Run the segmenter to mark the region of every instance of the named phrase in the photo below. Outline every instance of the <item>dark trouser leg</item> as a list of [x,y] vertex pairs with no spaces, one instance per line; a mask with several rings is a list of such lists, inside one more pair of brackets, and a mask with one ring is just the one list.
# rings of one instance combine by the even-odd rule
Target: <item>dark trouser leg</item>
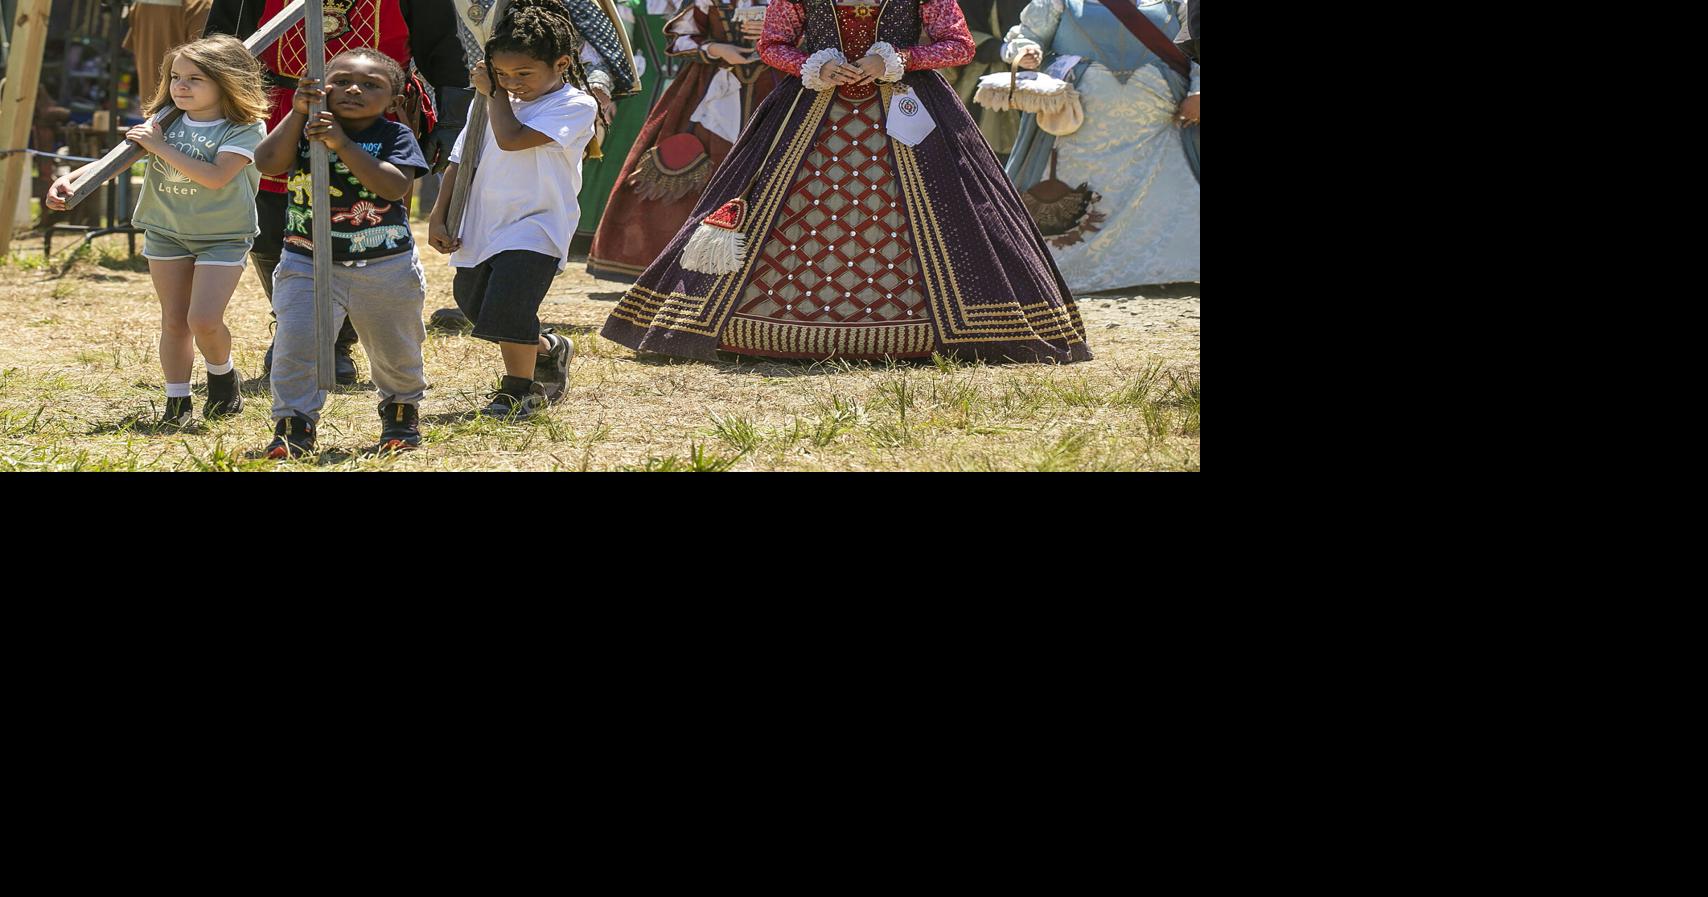
[[[282,193],[273,193],[263,190],[257,194],[256,203],[260,232],[255,239],[249,256],[271,307],[273,303],[275,272],[280,260],[288,197]],[[263,377],[269,376],[273,367],[274,349],[271,340],[264,358]],[[270,312],[276,323],[276,312]]]
[[282,252],[287,203],[287,194],[262,191],[257,194],[256,202],[260,234],[255,239],[250,255],[265,292],[271,302],[273,294],[273,277]]
[[270,302],[273,294],[273,282],[274,274],[280,259],[278,255],[264,256],[251,251],[250,260],[254,265],[256,273]]

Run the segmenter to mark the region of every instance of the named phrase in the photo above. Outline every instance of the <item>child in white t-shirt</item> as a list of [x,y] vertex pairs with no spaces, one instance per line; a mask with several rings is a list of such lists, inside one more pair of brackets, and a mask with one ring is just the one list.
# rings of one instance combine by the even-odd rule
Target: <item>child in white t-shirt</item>
[[[469,195],[460,234],[448,234],[446,217],[451,191],[442,191],[429,219],[429,242],[458,269],[454,284],[455,301],[474,326],[473,336],[500,344],[506,375],[482,414],[503,419],[524,420],[565,395],[573,345],[565,336],[542,331],[537,313],[554,277],[566,268],[570,242],[578,225],[582,155],[593,134],[598,105],[593,98],[567,82],[576,48],[573,25],[559,0],[517,0],[485,49],[487,62],[472,69],[471,82],[487,105],[490,124]],[[465,153],[463,139],[458,140],[444,181],[453,183]]]

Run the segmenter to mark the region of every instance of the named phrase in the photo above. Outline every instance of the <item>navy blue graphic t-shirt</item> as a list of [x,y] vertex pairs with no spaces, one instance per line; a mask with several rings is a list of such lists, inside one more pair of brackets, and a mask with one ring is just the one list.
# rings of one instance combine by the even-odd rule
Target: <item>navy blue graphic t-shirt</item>
[[[332,218],[333,258],[338,261],[357,261],[383,258],[408,252],[414,249],[407,202],[386,200],[366,190],[358,178],[332,152],[330,190]],[[404,125],[383,118],[362,132],[349,134],[349,140],[380,161],[393,164],[413,179],[424,175],[429,167],[412,132]],[[310,144],[307,139],[299,140],[299,157],[286,183],[289,197],[285,235],[285,250],[299,254],[313,256]]]

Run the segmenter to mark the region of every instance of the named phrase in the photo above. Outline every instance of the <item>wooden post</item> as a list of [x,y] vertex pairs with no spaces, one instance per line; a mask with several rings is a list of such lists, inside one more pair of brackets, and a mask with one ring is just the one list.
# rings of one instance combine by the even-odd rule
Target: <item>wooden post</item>
[[52,5],[51,0],[19,0],[11,34],[11,45],[3,92],[0,96],[0,150],[16,150],[17,154],[6,156],[0,170],[0,251],[0,257],[10,252],[21,188],[20,182],[31,159],[24,150],[28,147]]
[[[80,180],[75,183],[66,203],[67,210],[75,207],[97,191],[108,181],[127,171],[134,163],[147,155],[145,150],[126,140],[109,152]],[[245,43],[246,48],[257,55],[273,44],[291,27],[303,18],[306,0],[295,0],[291,4],[257,30]],[[155,114],[154,120],[159,121],[163,129],[170,127],[183,113],[174,106],[169,106]]]
[[[463,133],[463,148],[458,166],[458,176],[451,187],[452,193],[447,207],[446,224],[447,233],[454,239],[460,236],[472,184],[484,145],[488,125],[487,100],[476,91],[473,106],[468,115]],[[507,12],[509,0],[496,0],[490,13],[491,31],[495,33],[502,16]],[[495,92],[499,89],[494,83],[493,88]]]
[[[315,316],[318,336],[316,366],[320,390],[335,389],[335,341],[336,335],[331,291],[333,258],[330,201],[330,162],[328,149],[320,141],[310,141],[311,192],[311,235],[313,243],[314,291]],[[307,62],[307,76],[325,87],[326,56],[323,5],[322,0],[307,0],[305,15]],[[312,123],[327,106],[322,100],[311,105],[309,119]]]

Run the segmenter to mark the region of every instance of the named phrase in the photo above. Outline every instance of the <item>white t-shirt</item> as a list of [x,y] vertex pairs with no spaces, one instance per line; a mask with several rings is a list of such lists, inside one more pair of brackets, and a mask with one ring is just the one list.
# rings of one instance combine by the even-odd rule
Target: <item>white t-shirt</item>
[[[516,118],[526,127],[550,137],[554,142],[522,151],[503,151],[489,127],[462,227],[462,247],[450,257],[452,267],[475,267],[503,251],[528,250],[560,259],[559,271],[568,269],[568,250],[580,218],[578,195],[582,179],[581,163],[585,148],[593,136],[598,105],[593,98],[569,84],[563,90],[526,103],[512,103]],[[449,159],[461,163],[464,144],[460,136]],[[474,102],[487,101],[477,95]]]

